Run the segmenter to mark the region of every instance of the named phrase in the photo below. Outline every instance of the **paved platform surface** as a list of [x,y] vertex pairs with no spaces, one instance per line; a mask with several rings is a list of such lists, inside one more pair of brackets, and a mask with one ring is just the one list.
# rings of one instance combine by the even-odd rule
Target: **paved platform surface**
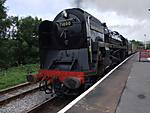
[[[138,113],[136,112],[125,112],[129,110],[124,111],[124,110],[129,108],[125,108],[124,107],[128,107],[128,101],[124,102],[124,99],[125,101],[127,97],[121,98],[121,95],[124,94],[124,91],[128,77],[132,71],[137,71],[135,70],[131,70],[135,68],[133,66],[137,67],[136,66],[136,65],[138,62],[138,55],[135,55],[116,70],[106,79],[87,95],[78,102],[71,108],[66,112],[69,113],[117,113]],[[140,98],[143,98],[143,96],[141,95],[139,95]],[[140,72],[144,74],[143,70]],[[137,99],[140,99],[137,96],[136,94]],[[117,110],[117,106],[119,105],[119,107]],[[143,92],[137,94],[144,94],[142,93]],[[142,74],[139,73],[137,74],[140,74],[139,76]],[[139,83],[140,85],[140,81],[139,79]],[[137,89],[139,87],[138,85]],[[150,113],[150,112],[146,112],[149,113]],[[146,85],[148,85],[147,83]],[[130,92],[129,90],[128,92]],[[121,103],[120,101],[121,99]],[[150,69],[149,70],[150,72]]]
[[121,100],[117,109],[116,113],[150,113],[150,62],[134,62],[130,75],[127,82],[126,87],[121,98]]

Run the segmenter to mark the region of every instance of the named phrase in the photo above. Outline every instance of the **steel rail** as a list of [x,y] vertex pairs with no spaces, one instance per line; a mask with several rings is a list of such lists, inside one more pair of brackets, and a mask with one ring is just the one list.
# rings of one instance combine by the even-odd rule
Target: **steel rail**
[[[35,84],[25,83],[23,84],[21,84],[7,89],[0,92],[0,105],[4,105],[10,102],[11,101],[16,100],[16,99],[24,97],[24,96],[34,92],[38,90],[39,88],[39,86]],[[27,88],[30,87],[29,89]],[[24,89],[25,88],[27,89]]]

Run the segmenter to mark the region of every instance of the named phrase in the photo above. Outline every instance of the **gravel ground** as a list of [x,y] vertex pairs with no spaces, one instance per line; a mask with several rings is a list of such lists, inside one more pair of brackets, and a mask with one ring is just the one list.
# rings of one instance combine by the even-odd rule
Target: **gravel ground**
[[40,85],[36,84],[29,84],[31,85],[21,87],[17,89],[8,91],[7,93],[0,93],[0,101],[2,101],[8,98],[10,98],[16,95],[19,95],[20,94],[28,91],[36,88]]
[[19,113],[29,109],[42,102],[50,98],[52,98],[51,95],[52,94],[44,94],[46,93],[42,91],[38,91],[36,92],[35,92],[24,97],[20,99],[15,99],[17,100],[12,101],[9,103],[3,106],[4,105],[0,106],[0,113]]

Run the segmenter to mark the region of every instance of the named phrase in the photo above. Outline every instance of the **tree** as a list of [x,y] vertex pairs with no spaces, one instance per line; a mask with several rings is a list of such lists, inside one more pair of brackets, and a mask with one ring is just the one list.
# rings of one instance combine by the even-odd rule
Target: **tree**
[[143,43],[139,41],[133,40],[131,40],[133,50],[134,49],[139,49],[143,47],[144,47]]
[[36,18],[38,17],[32,18],[30,15],[29,17],[23,18],[20,19],[18,23],[17,39],[16,37],[18,47],[16,48],[18,48],[17,52],[18,60],[18,64],[21,64],[34,63],[38,61],[38,34],[37,30],[38,32],[38,27],[40,23],[43,20]]
[[6,7],[4,5],[6,1],[7,0],[0,0],[0,37],[1,39],[4,34],[5,24],[5,20],[7,16],[6,11]]
[[40,23],[42,20],[37,18],[37,17],[34,18],[30,16],[24,18],[20,18],[16,16],[7,16],[7,9],[4,5],[6,1],[7,0],[0,0],[0,68],[3,67],[7,67],[16,65],[33,63],[37,63],[39,59],[38,54],[38,27]]
[[[3,38],[5,26],[5,20],[7,16],[6,11],[6,7],[4,5],[6,0],[0,0],[0,39]],[[2,67],[6,67],[3,65],[8,64],[4,61],[6,61],[6,57],[4,56],[6,55],[4,51],[5,51],[6,48],[3,46],[4,44],[3,40],[0,40],[0,69]]]
[[4,5],[6,1],[7,0],[0,0],[0,19],[6,18],[7,14],[6,13],[6,7]]

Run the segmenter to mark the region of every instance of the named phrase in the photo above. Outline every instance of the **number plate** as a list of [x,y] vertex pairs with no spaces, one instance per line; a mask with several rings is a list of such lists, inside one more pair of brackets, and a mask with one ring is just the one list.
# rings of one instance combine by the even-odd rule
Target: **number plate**
[[72,22],[70,21],[62,21],[64,22],[60,22],[60,26],[63,27],[65,27],[72,26]]

